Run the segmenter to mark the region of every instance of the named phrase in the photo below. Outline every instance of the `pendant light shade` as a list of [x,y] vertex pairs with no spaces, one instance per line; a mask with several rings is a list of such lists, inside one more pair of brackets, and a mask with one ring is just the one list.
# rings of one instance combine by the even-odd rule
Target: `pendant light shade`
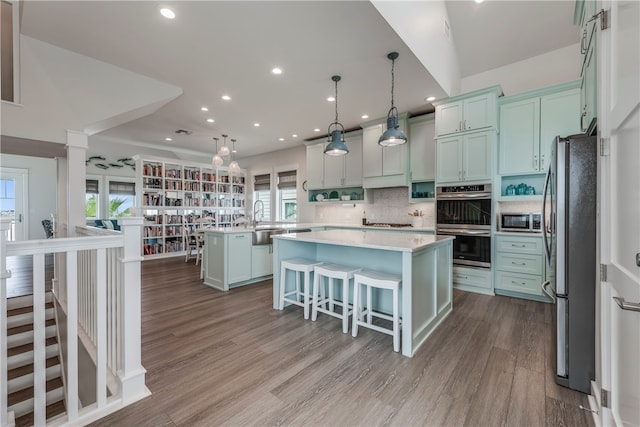
[[335,75],[331,77],[335,84],[335,121],[329,125],[327,133],[328,133],[328,142],[329,142],[324,151],[325,155],[337,156],[346,155],[349,151],[344,138],[344,127],[338,120],[338,91],[337,87],[338,83],[341,79],[341,76]]
[[392,75],[391,96],[391,107],[388,112],[387,123],[387,130],[383,133],[379,139],[378,144],[382,146],[394,146],[403,144],[407,142],[407,136],[399,129],[398,112],[394,104],[394,78],[395,80],[394,71],[395,61],[399,55],[397,52],[390,52],[387,56],[392,62],[391,77]]
[[[236,175],[240,173],[240,168],[238,163],[235,159],[235,154],[232,154],[232,160],[230,164],[229,165],[229,173],[232,175]],[[233,148],[232,153],[236,153],[235,146],[235,139],[231,139],[233,146]]]
[[212,167],[217,168],[222,166],[224,162],[222,158],[218,153],[218,142],[219,138],[212,138],[215,140],[216,144],[216,152],[213,157],[212,160]]
[[226,138],[229,136],[225,134],[222,135],[223,139],[223,145],[220,149],[218,153],[219,156],[224,157],[228,156],[230,155],[230,151],[229,148],[226,143]]

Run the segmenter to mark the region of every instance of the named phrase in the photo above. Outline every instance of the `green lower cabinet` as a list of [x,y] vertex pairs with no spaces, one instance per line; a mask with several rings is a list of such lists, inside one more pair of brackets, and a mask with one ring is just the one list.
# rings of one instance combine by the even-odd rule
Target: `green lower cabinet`
[[493,295],[493,287],[491,269],[453,266],[453,287],[461,290],[491,295]]
[[251,274],[252,278],[255,278],[272,275],[273,273],[273,252],[272,245],[260,245],[252,247],[251,268]]
[[229,284],[245,281],[251,279],[251,260],[250,256],[252,247],[252,237],[251,233],[236,233],[234,234],[229,234],[225,236],[226,242],[226,251],[225,256],[227,269],[226,270],[226,282]]
[[496,294],[511,296],[542,301],[548,301],[540,289],[545,277],[545,262],[542,236],[498,235],[495,238],[495,282],[494,286]]

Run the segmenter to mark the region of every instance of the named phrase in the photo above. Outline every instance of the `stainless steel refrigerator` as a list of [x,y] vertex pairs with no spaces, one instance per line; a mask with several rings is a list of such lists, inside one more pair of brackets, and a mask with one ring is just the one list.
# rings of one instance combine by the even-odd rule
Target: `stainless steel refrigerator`
[[543,290],[556,305],[554,321],[556,340],[556,383],[586,393],[590,393],[590,381],[595,377],[595,322],[596,246],[597,148],[596,137],[579,134],[566,137],[556,137],[551,148],[551,161],[546,175],[543,202],[544,238],[547,266],[547,280],[542,285]]

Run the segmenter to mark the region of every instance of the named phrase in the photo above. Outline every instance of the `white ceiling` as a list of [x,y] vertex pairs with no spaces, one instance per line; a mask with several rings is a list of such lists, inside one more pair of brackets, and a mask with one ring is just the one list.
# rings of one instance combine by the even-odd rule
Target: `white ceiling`
[[[348,128],[357,128],[364,113],[372,119],[385,117],[390,106],[390,61],[385,57],[389,51],[397,51],[395,101],[399,110],[417,113],[433,109],[424,99],[428,96],[442,97],[446,94],[393,30],[368,1],[259,1],[255,2],[235,1],[28,1],[23,3],[21,32],[29,36],[183,88],[184,94],[153,114],[106,131],[91,138],[92,147],[112,141],[129,141],[172,149],[210,153],[214,151],[212,137],[226,133],[237,141],[238,158],[300,145],[307,139],[323,135],[334,118],[334,105],[325,99],[334,93],[332,74],[342,75],[338,97],[340,121]],[[473,74],[578,42],[577,28],[570,26],[574,2],[486,1],[481,5],[465,1],[446,3],[463,76]],[[175,10],[177,18],[169,22],[158,14],[159,7],[168,4]],[[285,72],[278,77],[269,71],[276,65]],[[174,134],[178,128],[193,131],[189,136]],[[220,100],[223,93],[232,96],[232,101]],[[200,106],[209,106],[209,113],[200,111]],[[209,116],[216,120],[211,124],[205,121]],[[173,142],[165,142],[164,137],[173,137]]]

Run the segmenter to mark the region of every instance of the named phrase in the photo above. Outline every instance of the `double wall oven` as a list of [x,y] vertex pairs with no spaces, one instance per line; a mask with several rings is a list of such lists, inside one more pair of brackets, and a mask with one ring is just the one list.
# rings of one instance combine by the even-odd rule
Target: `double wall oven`
[[437,207],[436,211],[437,234],[452,235],[456,237],[453,243],[453,265],[460,265],[487,268],[491,268],[491,222],[493,217],[492,213],[491,184],[481,184],[477,185],[453,186],[436,187],[436,201]]

